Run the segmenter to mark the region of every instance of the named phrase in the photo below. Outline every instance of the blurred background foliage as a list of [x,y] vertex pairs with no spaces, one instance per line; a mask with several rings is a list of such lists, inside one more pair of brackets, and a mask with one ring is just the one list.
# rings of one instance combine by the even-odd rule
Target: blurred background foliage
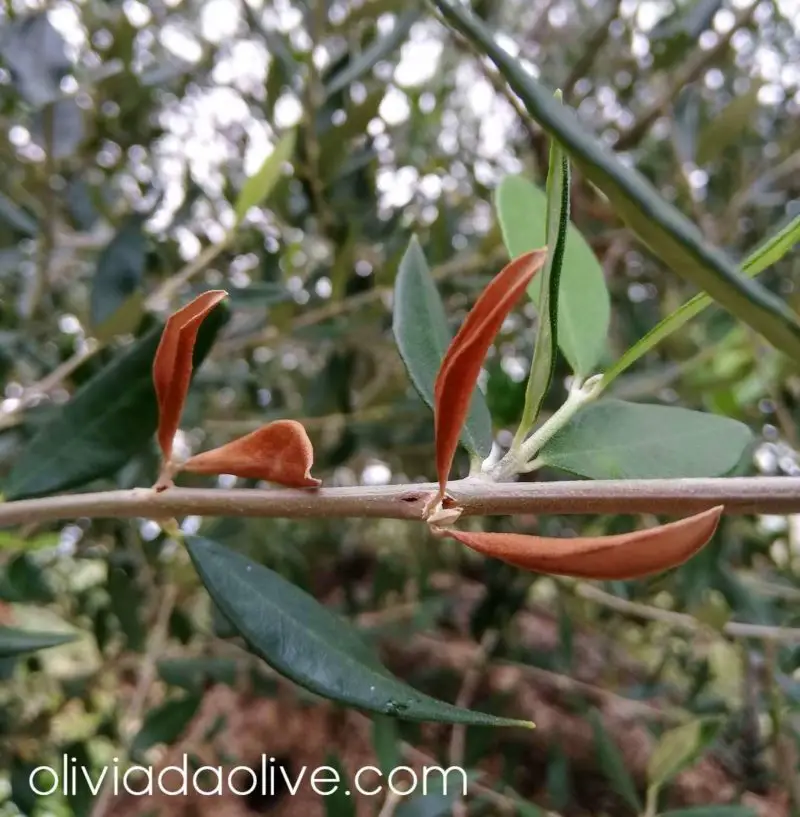
[[[521,172],[543,185],[548,143],[491,71],[423,6],[398,0],[189,0],[6,2],[0,10],[0,468],[7,474],[22,447],[76,390],[170,309],[204,287],[231,291],[231,317],[194,383],[179,444],[187,451],[218,444],[276,417],[301,418],[316,445],[316,472],[329,486],[414,481],[433,477],[432,417],[409,383],[391,336],[391,285],[409,236],[418,233],[456,327],[475,295],[506,259],[491,197],[502,175]],[[259,559],[364,627],[392,668],[421,689],[480,709],[534,719],[536,731],[469,730],[461,750],[447,728],[369,721],[290,689],[232,643],[181,549],[151,520],[114,520],[30,526],[0,537],[0,624],[79,634],[77,642],[18,659],[0,658],[0,816],[18,815],[225,814],[376,815],[384,803],[294,798],[93,802],[90,791],[39,799],[26,787],[29,770],[66,752],[97,768],[115,756],[165,765],[176,750],[221,763],[248,763],[262,751],[292,769],[330,757],[351,771],[376,757],[462,761],[477,778],[463,814],[631,815],[644,812],[645,792],[661,772],[652,757],[665,730],[683,722],[678,763],[665,777],[658,809],[732,803],[703,815],[800,814],[799,529],[795,517],[732,517],[704,553],[668,576],[602,587],[528,576],[428,536],[422,525],[377,520],[208,520],[202,532]],[[800,211],[800,6],[793,0],[474,0],[473,9],[500,33],[503,45],[577,110],[587,129],[611,145],[737,259]],[[800,388],[797,366],[715,308],[658,348],[613,386],[613,395],[722,413],[748,423],[758,437],[752,472],[798,475]],[[573,217],[603,263],[614,307],[606,365],[694,292],[635,242],[602,197],[578,176],[573,189]],[[509,442],[522,408],[535,316],[529,305],[509,319],[482,378],[501,446]],[[287,130],[298,126],[292,169],[234,231],[236,194]],[[487,529],[519,528],[551,535],[630,530],[630,517],[485,519]],[[159,462],[150,445],[97,489],[153,484]],[[797,310],[800,261],[790,254],[761,278]],[[403,817],[449,813],[453,805],[440,795],[403,803]],[[567,367],[561,359],[549,411],[562,399]],[[746,639],[736,621],[762,625]]]

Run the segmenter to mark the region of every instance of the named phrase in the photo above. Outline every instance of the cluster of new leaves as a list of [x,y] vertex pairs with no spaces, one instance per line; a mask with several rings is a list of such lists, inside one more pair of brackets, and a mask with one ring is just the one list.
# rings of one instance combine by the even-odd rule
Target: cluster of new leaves
[[527,570],[596,579],[632,579],[658,572],[686,561],[709,541],[715,530],[723,509],[719,506],[685,519],[653,529],[627,534],[563,540],[508,533],[469,533],[438,525],[439,521],[452,522],[458,518],[458,507],[443,508],[447,482],[458,442],[483,361],[503,321],[548,257],[545,249],[525,254],[508,264],[491,282],[468,315],[444,356],[434,387],[434,407],[436,434],[436,456],[439,492],[429,509],[428,521],[439,534],[449,536],[479,552]]
[[193,352],[200,325],[209,314],[228,294],[223,290],[206,291],[171,316],[166,323],[153,363],[153,381],[159,408],[158,440],[163,457],[163,469],[156,488],[162,490],[169,486],[172,477],[179,469],[202,474],[229,474],[241,477],[268,481],[296,488],[319,486],[320,481],[309,474],[314,459],[312,445],[302,425],[292,420],[275,421],[222,446],[196,455],[183,462],[173,460],[173,445],[191,380]]
[[[527,570],[596,579],[628,579],[646,576],[685,562],[711,539],[723,510],[721,506],[657,528],[621,535],[560,540],[519,534],[463,532],[450,527],[461,515],[457,504],[446,496],[446,487],[459,439],[477,455],[473,440],[481,433],[473,419],[482,416],[477,381],[485,358],[507,316],[527,289],[539,305],[539,326],[522,421],[507,459],[511,459],[511,474],[527,471],[546,461],[547,454],[581,429],[581,422],[570,424],[573,412],[597,397],[597,378],[577,384],[562,411],[548,422],[552,430],[525,438],[537,418],[552,379],[562,313],[568,328],[561,345],[578,376],[588,374],[596,363],[608,324],[608,297],[600,267],[569,221],[569,164],[556,141],[551,150],[547,194],[541,193],[520,177],[501,183],[496,202],[510,254],[526,245],[531,236],[544,235],[550,248],[530,249],[514,258],[486,287],[441,358],[432,391],[429,386],[432,359],[437,353],[416,330],[419,303],[428,299],[428,320],[445,318],[418,242],[412,241],[400,270],[396,291],[394,331],[402,355],[416,387],[434,409],[438,494],[425,511],[434,532],[453,538],[479,552]],[[714,427],[723,435],[710,446],[718,452],[703,463],[707,475],[729,471],[739,460],[751,436],[746,426],[726,419],[662,407],[651,407],[655,412],[641,426],[651,440],[655,419],[677,412],[666,422],[678,428],[679,435],[693,437]],[[604,437],[622,426],[626,437],[621,456],[642,456],[633,446],[626,414],[641,407],[623,405],[615,418],[616,401],[607,402],[612,410],[606,434],[602,427],[580,441],[576,456],[579,461],[604,446]],[[600,294],[579,315],[559,311],[559,304],[578,304],[586,282]],[[491,477],[493,470],[484,468],[481,477]],[[539,272],[540,287],[530,286]],[[434,334],[447,337],[445,326]],[[605,452],[606,467],[613,463]],[[655,443],[664,446],[663,437]]]

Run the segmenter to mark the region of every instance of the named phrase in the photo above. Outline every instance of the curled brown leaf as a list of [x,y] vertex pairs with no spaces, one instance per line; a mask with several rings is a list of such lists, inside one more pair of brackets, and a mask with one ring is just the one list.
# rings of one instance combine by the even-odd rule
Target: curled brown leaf
[[523,254],[506,265],[485,288],[470,311],[446,352],[438,373],[434,390],[434,413],[437,474],[440,488],[439,498],[444,497],[445,488],[460,434],[468,413],[470,401],[483,361],[503,322],[534,276],[544,265],[547,253],[544,248]]
[[475,533],[449,529],[442,530],[439,534],[451,537],[478,552],[529,571],[598,580],[622,580],[639,578],[660,572],[681,564],[697,553],[713,536],[723,510],[722,505],[692,516],[654,528],[618,535],[565,539],[508,533]]
[[264,480],[295,488],[319,486],[320,481],[309,474],[313,463],[313,447],[303,426],[294,420],[280,420],[268,424],[251,433],[217,448],[195,455],[184,463],[183,470],[203,474],[230,474],[239,477]]
[[174,437],[177,430],[191,379],[193,351],[200,326],[213,308],[228,295],[224,290],[210,290],[200,295],[170,316],[166,322],[153,363],[153,380],[158,404],[159,418],[157,437],[165,462],[170,462]]

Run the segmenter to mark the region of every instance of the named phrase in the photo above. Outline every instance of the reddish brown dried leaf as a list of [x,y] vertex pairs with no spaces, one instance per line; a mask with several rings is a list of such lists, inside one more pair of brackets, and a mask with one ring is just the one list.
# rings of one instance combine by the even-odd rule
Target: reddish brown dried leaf
[[153,378],[159,412],[159,423],[157,437],[165,461],[171,459],[173,440],[178,428],[192,373],[192,359],[194,347],[200,326],[211,310],[228,295],[224,290],[212,290],[203,293],[169,317],[165,325],[153,364]]
[[317,487],[321,481],[309,475],[313,462],[313,447],[303,426],[294,420],[280,420],[268,424],[249,434],[217,448],[193,456],[183,466],[184,470],[204,474],[231,474],[239,477],[265,480],[289,487]]
[[546,259],[546,248],[526,253],[511,261],[486,287],[467,316],[447,350],[437,376],[434,392],[434,411],[437,470],[440,488],[440,495],[444,495],[445,487],[460,434],[468,412],[470,400],[484,359],[505,318],[524,292],[533,277],[542,267]]
[[683,563],[700,550],[713,536],[723,510],[722,505],[698,514],[655,528],[619,535],[566,539],[552,538],[506,533],[474,533],[448,529],[444,533],[476,551],[529,571],[598,580],[633,579],[660,572]]

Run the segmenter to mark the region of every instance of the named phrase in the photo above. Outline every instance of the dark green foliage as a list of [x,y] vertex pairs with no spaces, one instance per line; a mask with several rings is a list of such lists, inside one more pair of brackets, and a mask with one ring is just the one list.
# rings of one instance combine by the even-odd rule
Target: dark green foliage
[[7,658],[65,644],[73,641],[75,637],[70,634],[36,632],[0,626],[0,658]]
[[[113,474],[133,456],[144,451],[157,427],[157,409],[151,374],[152,363],[161,333],[161,326],[156,326],[126,350],[81,388],[53,421],[44,426],[22,451],[4,486],[6,499],[19,499],[82,486],[89,482]],[[225,307],[220,305],[207,319],[200,330],[194,355],[195,368],[199,365],[210,350],[217,333],[228,317]]]
[[273,571],[206,539],[194,537],[188,541],[190,555],[209,593],[251,648],[275,669],[311,691],[372,712],[412,720],[428,720],[479,725],[525,725],[520,722],[461,709],[417,692],[392,675],[378,660],[371,648],[341,619]]
[[[393,323],[393,332],[399,350],[415,388],[429,406],[433,407],[435,379],[442,359],[451,339],[445,310],[421,247],[413,236],[401,261],[395,285]],[[491,450],[492,438],[492,421],[482,394],[477,389],[473,396],[468,417],[462,436],[463,443],[473,453],[485,458]]]

